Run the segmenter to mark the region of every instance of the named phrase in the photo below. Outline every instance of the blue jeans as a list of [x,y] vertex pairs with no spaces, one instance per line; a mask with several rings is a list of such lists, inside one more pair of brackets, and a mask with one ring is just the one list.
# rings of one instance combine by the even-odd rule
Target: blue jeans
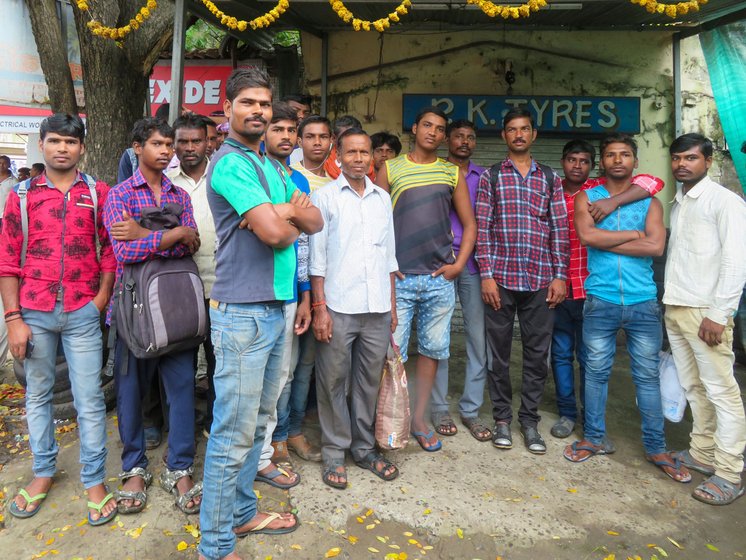
[[558,305],[555,309],[554,327],[552,336],[551,361],[556,390],[556,396],[559,415],[576,421],[578,416],[577,403],[575,393],[575,379],[574,360],[577,359],[579,366],[579,373],[581,401],[584,402],[585,374],[587,351],[583,339],[583,313],[584,299],[567,299]]
[[58,446],[55,436],[52,401],[58,341],[61,339],[67,362],[79,429],[80,441],[81,480],[87,489],[105,481],[106,441],[106,408],[101,385],[102,351],[103,342],[100,326],[100,313],[92,301],[79,309],[68,313],[63,311],[63,304],[59,301],[52,312],[23,309],[23,319],[32,330],[32,338],[35,345],[32,356],[23,362],[27,380],[26,405],[30,447],[33,454],[33,471],[36,477],[51,477],[55,474]]
[[[461,274],[454,282],[462,309],[466,344],[466,367],[463,392],[459,402],[459,411],[461,416],[465,418],[476,418],[483,403],[486,377],[487,352],[486,348],[484,314],[484,304],[481,297],[481,280],[479,274],[471,274],[466,267]],[[446,397],[448,390],[448,360],[440,360],[432,393],[431,411],[435,414],[446,412],[448,408]]]
[[[297,436],[301,434],[303,420],[305,416],[308,402],[308,398],[315,361],[316,351],[316,341],[311,328],[307,332],[300,336],[298,342],[298,352],[297,363],[293,375],[287,408],[286,430],[279,427],[285,420],[285,413],[278,411],[278,428],[285,431],[285,440],[290,436]],[[274,437],[274,441],[281,441],[278,437]]]
[[245,524],[257,514],[257,501],[253,486],[263,445],[268,417],[275,412],[281,388],[280,383],[284,341],[284,312],[282,304],[228,304],[211,302],[212,337],[216,360],[216,369],[214,378],[216,397],[213,413],[213,424],[206,451],[203,481],[204,488],[200,516],[202,536],[198,551],[210,560],[222,558],[234,551],[236,539],[232,529]]
[[406,274],[404,280],[396,278],[396,310],[398,318],[398,325],[393,336],[400,349],[403,361],[408,359],[407,353],[412,324],[415,314],[417,315],[417,330],[418,354],[436,360],[444,360],[449,358],[450,337],[450,324],[455,305],[455,295],[454,282],[447,280],[441,275],[434,278],[428,274]]
[[617,305],[589,295],[584,306],[583,338],[587,348],[585,399],[585,438],[595,445],[601,445],[606,434],[605,415],[609,379],[615,355],[617,333],[620,328],[625,332],[631,364],[631,372],[636,390],[637,403],[642,419],[642,440],[647,454],[658,454],[666,450],[659,380],[659,353],[662,341],[661,309],[656,299],[633,305]]

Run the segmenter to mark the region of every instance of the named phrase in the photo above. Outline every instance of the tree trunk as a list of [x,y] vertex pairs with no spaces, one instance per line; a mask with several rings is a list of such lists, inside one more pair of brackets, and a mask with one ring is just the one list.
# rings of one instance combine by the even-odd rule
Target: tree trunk
[[77,114],[77,103],[71,74],[67,57],[67,48],[62,48],[62,34],[57,13],[57,0],[26,0],[30,16],[32,29],[40,59],[41,66],[48,86],[50,104],[54,112],[62,112]]

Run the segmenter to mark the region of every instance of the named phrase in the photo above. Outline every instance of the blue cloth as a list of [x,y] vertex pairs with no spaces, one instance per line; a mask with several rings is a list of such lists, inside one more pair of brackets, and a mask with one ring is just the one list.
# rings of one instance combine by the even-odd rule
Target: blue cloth
[[[289,398],[288,410],[287,431],[289,436],[301,435],[302,423],[305,416],[316,354],[316,341],[311,328],[299,338],[299,345],[298,362],[294,371]],[[283,413],[277,413],[283,418]],[[280,423],[278,420],[278,428]]]
[[[585,292],[605,301],[619,305],[633,305],[657,298],[657,289],[653,279],[652,258],[622,255],[603,250],[588,247],[588,267],[589,275],[585,282]],[[600,229],[611,231],[645,230],[645,224],[651,198],[650,197],[620,207],[596,225]],[[591,203],[611,197],[603,185],[585,191]]]
[[631,365],[631,373],[635,386],[638,407],[642,420],[642,440],[647,454],[658,454],[666,450],[660,388],[659,367],[659,353],[662,341],[662,331],[660,307],[656,299],[633,305],[617,305],[589,295],[584,307],[583,339],[587,348],[585,387],[585,420],[584,431],[585,439],[596,445],[602,445],[606,433],[605,416],[608,393],[608,382],[613,365],[616,348],[617,334],[620,328],[625,332]]
[[559,415],[577,421],[578,413],[575,391],[575,373],[574,362],[576,358],[579,365],[580,392],[581,400],[584,400],[585,376],[585,371],[587,352],[583,339],[583,308],[585,299],[566,299],[555,308],[554,326],[552,335],[551,360],[556,392],[556,397]]
[[73,312],[64,312],[62,302],[58,302],[52,312],[23,309],[23,319],[31,330],[35,346],[32,356],[23,361],[27,382],[26,393],[26,411],[29,430],[29,442],[33,457],[33,472],[36,477],[53,477],[56,472],[56,461],[58,445],[55,435],[52,404],[58,341],[61,339],[67,361],[80,435],[80,446],[81,480],[86,489],[105,482],[106,440],[106,406],[100,382],[102,362],[102,341],[99,310],[92,301]]

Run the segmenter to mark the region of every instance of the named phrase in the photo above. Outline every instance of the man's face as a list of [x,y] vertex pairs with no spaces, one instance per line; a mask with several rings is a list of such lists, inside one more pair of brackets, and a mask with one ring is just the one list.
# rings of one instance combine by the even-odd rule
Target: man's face
[[10,169],[10,165],[9,160],[8,161],[5,157],[1,157],[3,158],[0,158],[0,174],[4,175],[8,174]]
[[460,127],[452,130],[446,141],[449,154],[458,159],[465,160],[470,159],[476,146],[476,134],[473,128],[466,127]]
[[258,142],[264,133],[272,117],[272,99],[271,90],[264,88],[247,88],[240,91],[232,102],[225,100],[224,105],[224,112],[230,123],[231,131],[251,142]]
[[581,185],[587,181],[593,166],[591,154],[587,152],[580,152],[576,153],[569,153],[561,160],[563,168],[564,175],[567,181],[573,184]]
[[397,156],[394,149],[385,143],[378,147],[373,150],[373,160],[374,168],[377,172],[383,166],[384,162]]
[[171,161],[173,154],[173,139],[163,136],[160,132],[154,131],[144,144],[134,143],[133,147],[137,156],[141,166],[154,171],[164,171]]
[[290,120],[281,120],[270,124],[265,135],[265,144],[267,152],[275,159],[284,161],[292,152],[297,144],[297,125],[296,121]]
[[[206,153],[207,157],[211,157],[218,147],[218,135],[217,128],[211,125],[207,125],[206,146]],[[177,145],[176,147],[178,155],[178,137],[177,140]]]
[[446,120],[443,118],[433,113],[426,113],[417,124],[413,125],[412,132],[415,137],[415,144],[424,150],[434,152],[441,144],[445,138]]
[[340,161],[342,172],[349,178],[359,180],[364,178],[369,170],[372,157],[371,148],[371,142],[369,137],[361,134],[353,134],[342,139],[342,144],[338,151],[338,157]]
[[203,162],[209,148],[209,144],[204,130],[198,129],[180,128],[175,131],[175,148],[176,154],[183,167],[188,168],[195,168]]
[[606,176],[618,180],[623,180],[631,177],[638,163],[638,161],[634,154],[632,147],[622,142],[615,142],[606,146],[602,154],[602,163],[605,170]]
[[303,130],[303,134],[300,140],[304,160],[316,163],[322,162],[329,152],[331,144],[331,133],[328,126],[323,123],[312,123],[305,126]]
[[502,132],[502,136],[508,148],[509,152],[517,154],[526,154],[530,149],[537,136],[537,132],[532,126],[529,117],[520,117],[513,119],[506,124]]
[[672,172],[677,181],[689,184],[695,184],[705,177],[712,163],[712,157],[707,158],[702,154],[700,145],[686,151],[672,154],[671,158]]
[[288,105],[295,110],[297,115],[298,121],[300,121],[307,117],[310,113],[310,106],[304,104],[297,101],[288,101]]
[[70,136],[63,136],[56,133],[48,132],[43,141],[39,139],[39,148],[42,153],[47,168],[60,172],[68,171],[76,167],[85,151],[84,145],[78,138]]
[[18,172],[18,177],[19,181],[25,180],[29,178],[30,176],[30,171],[19,169]]

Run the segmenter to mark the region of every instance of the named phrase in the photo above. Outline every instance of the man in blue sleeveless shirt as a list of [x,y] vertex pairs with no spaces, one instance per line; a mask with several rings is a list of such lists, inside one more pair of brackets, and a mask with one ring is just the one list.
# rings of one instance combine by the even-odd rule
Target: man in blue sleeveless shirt
[[647,458],[678,483],[691,481],[690,472],[666,451],[658,369],[662,335],[661,315],[652,271],[652,257],[663,254],[666,236],[661,202],[654,198],[648,198],[620,207],[595,225],[587,204],[619,194],[631,188],[631,178],[638,164],[636,142],[627,135],[616,133],[603,138],[600,145],[601,161],[607,177],[606,184],[579,193],[575,205],[575,226],[580,242],[588,247],[588,277],[585,283],[587,297],[584,307],[583,338],[587,348],[585,396],[585,438],[568,446],[564,452],[565,458],[573,462],[582,462],[594,456],[612,452],[605,445],[605,413],[609,381],[615,353],[617,332],[621,329],[625,332],[638,405],[642,420],[642,438]]

